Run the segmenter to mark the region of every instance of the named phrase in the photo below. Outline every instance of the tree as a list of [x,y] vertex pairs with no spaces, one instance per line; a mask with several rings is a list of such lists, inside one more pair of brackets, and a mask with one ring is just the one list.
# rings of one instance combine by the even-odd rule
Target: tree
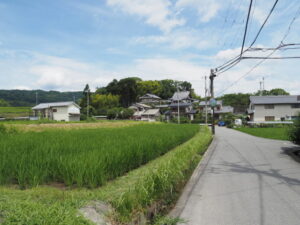
[[288,134],[289,132],[289,137],[291,141],[297,144],[300,144],[300,114],[299,112],[295,120],[294,119],[294,123],[291,128],[290,127]]
[[114,80],[110,82],[106,87],[107,94],[108,93],[109,93],[113,95],[119,95],[120,93],[119,83],[118,80],[114,79],[112,79]]
[[95,94],[91,96],[91,103],[92,105],[95,109],[98,114],[106,114],[107,110],[119,106],[120,97],[117,95],[108,94],[106,95],[99,94]]
[[[91,94],[90,89],[88,84],[87,83],[82,93],[83,95],[83,99],[82,97],[79,104],[81,108],[81,114],[83,114],[87,112],[88,101],[89,99],[89,106],[91,102]],[[91,109],[89,109],[89,116],[91,111],[91,113],[92,113]]]
[[257,96],[261,95],[265,96],[270,95],[276,96],[281,95],[291,95],[288,92],[281,88],[276,88],[274,89],[269,90],[271,91],[265,90],[263,90],[262,93],[259,91],[254,94]]
[[127,107],[129,106],[136,101],[137,97],[137,85],[136,78],[132,78],[128,77],[130,78],[125,78],[120,80],[118,83],[120,98],[120,102],[123,107]]
[[275,96],[280,95],[291,95],[283,89],[279,88],[274,88],[276,89],[272,89],[269,91],[269,95],[277,95]]
[[163,99],[167,99],[171,98],[174,93],[177,89],[175,81],[170,79],[164,79],[166,80],[162,80],[160,81],[162,88],[162,90],[160,96]]
[[223,105],[226,105],[231,106],[234,108],[235,112],[240,112],[244,113],[247,109],[249,106],[250,102],[249,98],[251,94],[247,93],[246,94],[242,93],[235,93],[231,94],[226,94],[217,99],[219,99],[223,101]]
[[11,105],[6,101],[4,99],[0,99],[0,107],[7,107]]
[[137,82],[137,84],[138,96],[142,96],[148,93],[151,93],[159,96],[161,94],[162,90],[162,86],[160,82],[155,80],[149,80],[145,81],[141,81]]

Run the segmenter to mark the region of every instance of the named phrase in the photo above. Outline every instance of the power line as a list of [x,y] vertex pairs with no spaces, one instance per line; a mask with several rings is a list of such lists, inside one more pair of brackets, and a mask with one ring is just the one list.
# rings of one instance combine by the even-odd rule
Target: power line
[[250,4],[248,10],[247,18],[245,28],[243,39],[243,43],[242,44],[240,56],[242,56],[243,52],[243,50],[246,38],[248,25],[250,13],[251,13],[252,4],[253,0],[250,0]]
[[278,0],[276,0],[268,15],[264,21],[258,32],[253,41],[250,45],[251,48],[256,41],[262,30],[269,18],[273,12],[278,2]]
[[285,56],[281,57],[242,57],[242,59],[299,59],[300,57],[300,56]]
[[[228,61],[215,69],[219,70],[218,71],[222,70],[227,67],[231,68],[236,65],[241,60],[239,59],[238,58],[242,56],[242,54],[249,50],[249,48],[251,48],[256,41],[265,25],[269,18],[273,12],[279,0],[276,0],[273,5],[271,9],[259,30],[251,44],[244,52],[243,50],[244,44],[245,40],[244,39],[243,41],[242,49],[241,54]],[[247,27],[245,30],[244,38],[245,39],[246,31]],[[247,21],[249,16],[249,11],[248,12]],[[251,10],[250,6],[249,5],[249,9],[250,11]],[[246,23],[246,28],[247,26],[248,21]],[[250,3],[251,6],[252,2],[252,0]],[[296,19],[295,17],[294,21]],[[226,71],[228,70],[227,68]],[[238,62],[236,61],[238,60]]]
[[231,87],[237,83],[242,79],[248,75],[256,68],[260,65],[269,57],[274,54],[276,50],[272,50],[274,51],[270,53],[267,57],[256,64],[247,72],[238,79],[232,83],[227,87],[218,93],[218,96],[223,93]]

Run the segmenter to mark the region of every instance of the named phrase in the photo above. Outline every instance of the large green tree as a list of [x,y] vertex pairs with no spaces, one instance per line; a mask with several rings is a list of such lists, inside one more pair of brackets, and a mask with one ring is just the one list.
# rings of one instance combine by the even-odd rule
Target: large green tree
[[159,96],[161,94],[162,90],[162,86],[160,82],[155,80],[149,80],[145,81],[141,81],[137,82],[137,84],[138,96],[142,96],[148,93],[154,94]]
[[219,98],[221,100],[223,100],[223,105],[226,105],[231,106],[234,108],[235,112],[239,112],[242,113],[246,111],[249,106],[250,101],[249,98],[252,95],[248,93],[234,93],[232,94],[226,94]]

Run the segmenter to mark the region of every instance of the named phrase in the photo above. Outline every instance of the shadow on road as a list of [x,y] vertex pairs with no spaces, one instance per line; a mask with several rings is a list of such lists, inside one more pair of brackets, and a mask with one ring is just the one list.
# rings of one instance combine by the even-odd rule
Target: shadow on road
[[284,154],[291,156],[294,160],[295,160],[300,163],[300,146],[293,146],[291,147],[283,147],[281,148],[283,152],[281,153]]

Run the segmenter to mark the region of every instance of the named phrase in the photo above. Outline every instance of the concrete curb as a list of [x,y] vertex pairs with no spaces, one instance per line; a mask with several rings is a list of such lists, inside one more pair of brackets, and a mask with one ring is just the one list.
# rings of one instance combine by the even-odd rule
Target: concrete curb
[[179,199],[174,207],[169,214],[170,217],[175,218],[180,217],[181,214],[187,202],[197,183],[203,174],[204,171],[209,161],[212,156],[215,149],[217,145],[217,137],[214,137],[213,140],[196,168],[193,173],[190,179],[184,188]]

